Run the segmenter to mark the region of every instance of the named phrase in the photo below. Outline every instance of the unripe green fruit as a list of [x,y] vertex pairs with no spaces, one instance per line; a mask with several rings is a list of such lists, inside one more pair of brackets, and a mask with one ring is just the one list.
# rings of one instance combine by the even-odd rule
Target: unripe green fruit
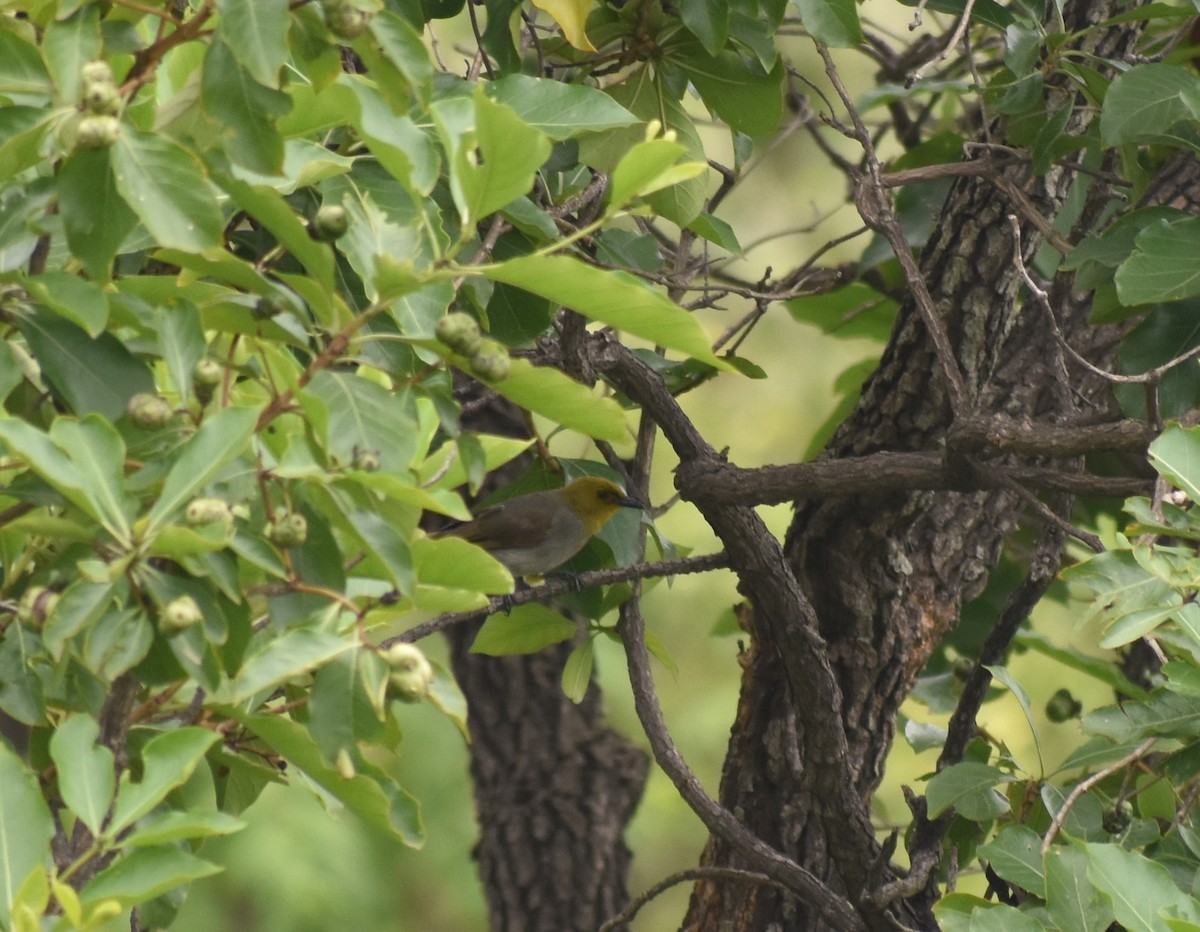
[[94,60],[86,63],[82,66],[80,73],[81,80],[84,85],[93,84],[115,84],[115,78],[111,68],[105,60]]
[[199,385],[203,385],[211,388],[220,384],[224,376],[225,368],[219,361],[210,357],[205,357],[198,361],[193,368],[192,375],[194,382]]
[[17,613],[18,620],[30,628],[41,629],[51,616],[60,598],[59,593],[44,586],[32,586],[24,592],[18,604]]
[[278,298],[271,296],[259,297],[252,309],[252,316],[257,320],[271,320],[277,313],[282,313],[288,310],[285,304]]
[[959,657],[954,662],[952,669],[953,676],[959,681],[964,682],[970,677],[975,668],[975,662],[969,658],[965,657]]
[[344,208],[338,205],[324,205],[315,214],[310,224],[310,231],[313,238],[320,241],[329,242],[339,239],[348,231],[350,223],[349,216]]
[[479,349],[471,358],[469,364],[470,371],[483,380],[492,382],[501,381],[508,376],[511,364],[505,348],[498,343],[489,340],[483,342]]
[[480,350],[483,340],[478,323],[471,315],[463,312],[452,312],[440,319],[435,328],[435,335],[437,339],[451,349],[467,357],[473,356]]
[[348,3],[342,3],[335,6],[326,5],[326,19],[329,30],[336,36],[343,39],[352,40],[360,36],[366,30],[369,18],[366,12],[355,7]]
[[222,499],[207,497],[193,499],[188,505],[185,512],[185,520],[188,525],[197,526],[217,522],[227,522],[232,520],[232,512],[228,503]]
[[268,523],[265,529],[266,537],[275,545],[284,548],[300,546],[305,542],[307,535],[307,522],[302,514],[295,512],[289,512]]
[[127,412],[134,423],[139,427],[146,430],[155,430],[166,426],[174,416],[174,410],[168,401],[160,396],[144,393],[137,393],[131,397],[127,405]]
[[430,682],[433,678],[433,669],[428,660],[420,649],[414,645],[402,641],[392,645],[384,652],[383,656],[390,669],[388,684],[388,694],[405,702],[416,702],[427,695]]
[[181,633],[203,621],[203,614],[197,602],[190,596],[184,595],[175,599],[162,608],[159,618],[159,627],[162,632],[169,636]]
[[1062,723],[1079,717],[1082,710],[1082,705],[1065,687],[1055,692],[1047,702],[1045,710],[1046,717],[1053,723]]
[[1124,832],[1130,825],[1133,815],[1133,808],[1129,801],[1125,800],[1105,812],[1102,817],[1102,826],[1109,835],[1118,835]]
[[117,140],[120,134],[120,122],[112,115],[93,115],[84,118],[80,121],[76,133],[76,145],[83,148],[103,148],[113,145]]
[[84,104],[90,113],[96,115],[115,115],[120,109],[121,98],[116,85],[111,82],[97,82],[86,84],[83,95]]

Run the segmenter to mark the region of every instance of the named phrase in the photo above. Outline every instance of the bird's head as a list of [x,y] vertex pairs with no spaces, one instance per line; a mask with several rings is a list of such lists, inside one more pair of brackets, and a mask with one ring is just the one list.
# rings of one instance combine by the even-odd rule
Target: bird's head
[[561,489],[560,494],[572,511],[582,519],[591,534],[597,533],[621,508],[644,509],[644,505],[626,494],[622,488],[610,480],[592,476],[586,476],[575,480]]

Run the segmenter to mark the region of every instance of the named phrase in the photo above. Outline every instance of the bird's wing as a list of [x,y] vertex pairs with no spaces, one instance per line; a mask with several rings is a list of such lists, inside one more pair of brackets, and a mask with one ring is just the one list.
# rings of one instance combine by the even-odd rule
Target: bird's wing
[[549,509],[529,509],[528,504],[518,512],[509,513],[504,502],[483,511],[475,519],[459,528],[448,532],[487,549],[505,549],[531,547],[543,542],[550,528],[553,514]]

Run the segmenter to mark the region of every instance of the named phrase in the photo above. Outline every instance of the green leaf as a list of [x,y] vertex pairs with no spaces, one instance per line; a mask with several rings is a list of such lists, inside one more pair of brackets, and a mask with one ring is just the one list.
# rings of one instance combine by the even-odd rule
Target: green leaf
[[42,637],[47,649],[54,660],[61,659],[67,640],[96,623],[107,611],[118,596],[118,587],[112,583],[99,583],[77,578],[62,592],[54,611],[43,630]]
[[391,583],[403,594],[410,595],[415,585],[415,576],[412,564],[412,557],[407,537],[376,513],[358,510],[347,515],[353,532],[362,544],[369,555],[375,558],[385,570]]
[[1118,296],[1124,305],[1133,305],[1180,300],[1200,294],[1200,218],[1193,217],[1173,223],[1163,220],[1150,224],[1137,235],[1135,251],[1117,269],[1115,277]]
[[372,16],[368,28],[388,59],[402,74],[417,97],[422,99],[427,98],[431,90],[434,70],[429,52],[420,33],[405,19],[387,9]]
[[1161,913],[1169,909],[1178,917],[1193,922],[1200,922],[1200,904],[1177,887],[1165,867],[1139,854],[1126,851],[1116,844],[1088,843],[1084,849],[1088,859],[1088,879],[1111,899],[1117,922],[1132,932],[1169,932]]
[[16,31],[0,31],[0,95],[23,94],[49,96],[53,89],[36,46],[22,39]]
[[30,468],[65,498],[79,507],[87,514],[91,509],[91,502],[82,487],[82,480],[74,463],[50,441],[48,436],[31,425],[16,418],[4,417],[0,419],[0,440],[15,454],[25,459]]
[[703,212],[687,225],[688,229],[732,254],[742,254],[742,247],[733,227],[724,220],[709,213]]
[[510,613],[491,615],[479,630],[470,648],[471,652],[495,656],[533,653],[547,646],[567,640],[576,634],[577,625],[559,613],[543,605],[532,603],[514,607]]
[[233,679],[216,693],[215,700],[222,703],[239,704],[270,688],[313,670],[357,646],[353,640],[326,632],[303,629],[289,631],[269,642],[259,651],[249,656]]
[[73,105],[79,102],[81,94],[81,70],[84,64],[100,56],[102,48],[99,16],[97,6],[88,5],[63,18],[51,22],[46,29],[42,45],[43,51],[61,98],[65,102]]
[[1012,778],[996,768],[982,763],[967,761],[949,766],[930,779],[926,794],[929,817],[933,819],[953,806],[962,817],[975,821],[986,821],[1009,811],[1008,801],[994,788],[1000,783],[1011,782]]
[[[770,71],[764,71],[757,61],[751,61],[732,51],[723,51],[714,56],[697,47],[674,60],[685,72],[700,94],[703,102],[733,129],[749,136],[759,136],[774,129],[781,118],[783,101],[782,84],[785,69],[781,58]],[[853,0],[836,0],[838,6],[846,4],[853,10]]]
[[63,271],[50,271],[26,280],[26,286],[30,294],[40,303],[83,328],[91,338],[95,338],[105,330],[109,316],[109,308],[106,296],[100,286]]
[[709,339],[695,317],[663,295],[627,273],[596,268],[570,256],[527,256],[479,269],[487,278],[512,284],[571,308],[588,317],[670,349],[679,351],[727,371],[729,366],[714,355],[709,346]]
[[1082,721],[1086,732],[1107,737],[1115,741],[1132,741],[1155,735],[1190,738],[1200,734],[1200,698],[1180,695],[1162,689],[1143,702],[1132,702],[1096,710],[1086,715]]
[[335,462],[344,465],[352,464],[359,452],[369,452],[379,455],[382,470],[396,473],[409,468],[416,453],[416,424],[414,412],[406,394],[394,394],[375,383],[351,373],[322,370],[313,377],[306,389],[325,403],[328,417],[325,440],[328,452]]
[[265,185],[253,185],[230,176],[218,176],[216,180],[222,189],[226,191],[237,206],[255,218],[300,262],[326,293],[332,293],[334,289],[334,265],[333,252],[328,244],[314,240],[283,196]]
[[561,681],[564,694],[575,703],[581,703],[585,697],[590,684],[594,662],[594,638],[588,637],[579,643],[568,656],[563,669]]
[[1107,147],[1122,145],[1149,136],[1164,133],[1180,121],[1200,118],[1200,81],[1194,73],[1177,65],[1161,63],[1148,63],[1134,66],[1113,80],[1104,98],[1100,127],[1103,145]]
[[578,84],[565,84],[555,80],[541,79],[521,74],[511,74],[484,85],[484,91],[489,98],[512,109],[523,122],[539,130],[552,140],[559,141],[589,133],[631,125],[640,122],[636,116],[603,91]]
[[1039,764],[1039,771],[1044,772],[1044,765],[1036,718],[1033,713],[1028,694],[1018,681],[1017,682],[1005,667],[998,665],[984,665],[997,681],[1006,686],[1017,700],[1030,728]]
[[1041,837],[1026,825],[1007,825],[992,839],[978,849],[979,857],[987,860],[1000,877],[1040,897],[1045,898],[1046,880],[1040,852]]
[[127,848],[142,847],[174,843],[183,840],[230,834],[244,828],[246,823],[225,812],[192,810],[184,811],[171,810],[146,817],[133,832],[122,839],[122,845]]
[[147,365],[136,357],[112,333],[106,332],[92,340],[83,329],[55,314],[36,312],[19,318],[18,326],[42,369],[42,373],[74,413],[81,414],[96,413],[110,420],[116,420],[124,414],[129,399],[134,393],[155,391],[154,380]]
[[396,116],[378,92],[367,84],[354,84],[354,90],[359,102],[358,113],[350,116],[352,123],[368,144],[372,153],[390,174],[417,195],[427,196],[437,183],[440,165],[439,151],[430,136],[407,115]]
[[81,903],[86,907],[108,900],[115,900],[126,908],[144,902],[185,884],[219,872],[222,868],[176,847],[150,847],[136,849],[99,874],[86,885],[80,894]]
[[340,655],[317,670],[309,697],[309,727],[313,738],[320,747],[326,762],[335,762],[340,754],[357,749],[360,742],[378,741],[384,729],[385,701],[389,669],[385,660],[372,650],[355,650]]
[[145,815],[162,802],[170,791],[186,782],[219,736],[213,730],[197,727],[183,727],[176,730],[159,734],[146,743],[141,755],[143,764],[141,781],[134,783],[127,770],[122,776],[108,831],[115,836]]
[[526,359],[511,359],[509,375],[505,379],[489,384],[494,391],[528,410],[545,416],[564,426],[598,439],[619,442],[628,439],[631,432],[622,409],[613,398],[596,397],[591,389],[571,379],[556,369],[535,366]]
[[802,22],[814,39],[829,46],[850,48],[857,46],[863,41],[863,35],[854,0],[797,0]]
[[429,685],[428,701],[455,724],[464,738],[469,742],[471,738],[468,726],[468,714],[466,698],[456,682],[452,674],[440,665],[431,661],[436,674]]
[[214,40],[210,45],[203,67],[201,93],[205,109],[223,129],[225,151],[234,162],[262,175],[273,175],[282,173],[284,155],[283,140],[274,121],[291,110],[292,100],[288,95],[256,81],[248,71],[239,66],[233,51],[224,41]]
[[147,515],[148,536],[168,521],[207,485],[227,464],[245,451],[256,427],[260,407],[231,407],[223,409],[206,419],[198,431],[184,444],[178,457],[168,473],[159,497]]
[[1056,846],[1047,852],[1045,860],[1046,898],[1050,916],[1060,929],[1081,932],[1104,932],[1115,919],[1112,907],[1100,891],[1087,878],[1088,858],[1084,851],[1077,848]]
[[[670,90],[662,73],[643,68],[608,90],[609,94],[643,121],[657,120],[674,133],[677,141],[685,147],[689,161],[705,163],[707,158],[704,146],[692,117]],[[651,195],[647,199],[654,211],[674,223],[684,227],[697,217],[703,209],[709,192],[707,174],[698,176]],[[590,134],[579,139],[580,161],[601,171],[611,171],[629,149],[645,140],[645,127],[634,125],[629,127]]]
[[320,750],[304,727],[280,715],[254,715],[234,712],[235,717],[281,755],[367,823],[397,836],[409,847],[420,847],[424,842],[424,832],[420,818],[419,806],[409,793],[390,781],[380,782],[360,773],[347,779],[344,774],[324,762]]
[[220,15],[216,32],[221,44],[227,45],[241,66],[258,82],[273,88],[279,87],[279,71],[288,57],[287,35],[289,24],[289,0],[258,0],[248,3],[241,0],[218,0],[217,5]]
[[125,443],[109,421],[96,415],[89,415],[80,420],[62,417],[55,420],[51,427],[50,438],[75,463],[81,489],[91,505],[90,511],[112,536],[123,543],[131,540],[131,528],[128,518],[131,507],[124,480]]
[[724,46],[729,35],[730,4],[724,0],[692,0],[679,6],[679,15],[685,26],[701,43],[709,54],[716,55]]
[[1185,428],[1177,424],[1171,424],[1149,445],[1148,454],[1153,467],[1177,488],[1186,493],[1193,502],[1200,502],[1200,427]]
[[[666,138],[658,138],[638,143],[623,156],[611,174],[608,197],[610,211],[622,208],[636,197],[651,194],[675,182],[671,178],[679,160],[686,150],[681,144]],[[706,170],[706,166],[701,165],[691,176],[695,176]]]
[[521,121],[509,106],[492,101],[480,91],[474,97],[475,124],[474,133],[453,141],[453,159],[451,163],[451,188],[465,223],[474,223],[530,191],[535,174],[550,155],[551,145],[545,134]]
[[419,582],[423,585],[457,588],[489,594],[505,594],[513,591],[513,580],[503,565],[480,548],[453,536],[436,539],[426,538],[413,541],[412,549]]
[[97,743],[100,727],[91,717],[81,713],[74,713],[56,729],[50,740],[50,752],[57,768],[59,790],[63,800],[95,836],[100,833],[115,791],[114,756],[110,749]]
[[166,247],[197,252],[220,245],[223,226],[223,218],[212,190],[197,159],[188,151],[167,136],[144,133],[126,125],[111,151],[116,187],[124,200],[159,244]]
[[198,307],[187,299],[179,299],[171,305],[159,305],[154,308],[153,317],[159,349],[181,398],[188,398],[192,392],[193,368],[205,355],[207,344]]
[[54,822],[35,778],[5,743],[0,742],[0,909],[0,916],[7,917],[19,889],[31,872],[50,866],[50,841],[55,832]]

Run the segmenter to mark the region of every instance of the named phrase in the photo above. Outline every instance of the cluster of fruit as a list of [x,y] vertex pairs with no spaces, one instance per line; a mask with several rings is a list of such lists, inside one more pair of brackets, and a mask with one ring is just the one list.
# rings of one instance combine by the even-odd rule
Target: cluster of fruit
[[451,312],[441,319],[436,326],[435,333],[438,340],[456,353],[467,358],[469,371],[485,381],[501,381],[509,375],[510,361],[507,350],[503,345],[493,340],[483,338],[477,322],[472,316],[464,312]]

